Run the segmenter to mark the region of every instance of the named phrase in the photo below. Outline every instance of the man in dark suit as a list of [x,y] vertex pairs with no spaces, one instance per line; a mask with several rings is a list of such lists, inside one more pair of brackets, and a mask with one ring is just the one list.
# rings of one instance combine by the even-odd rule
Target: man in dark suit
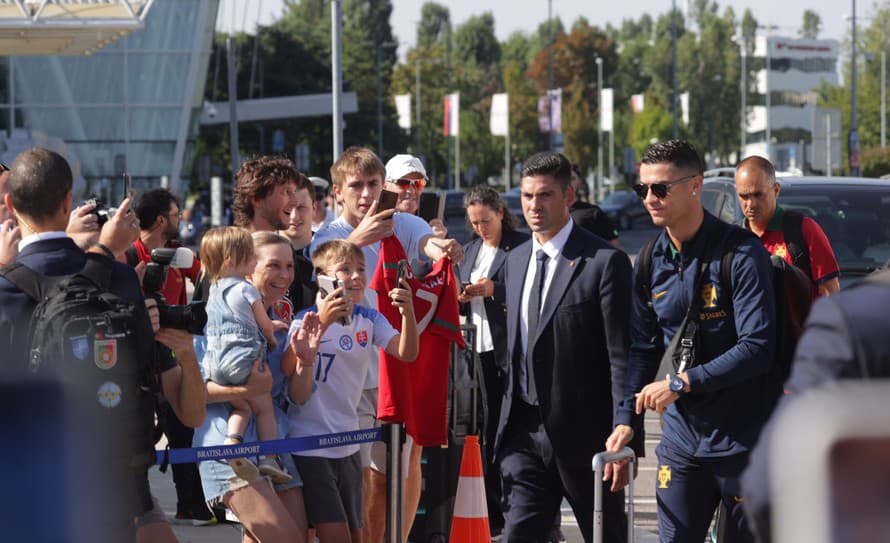
[[749,463],[742,477],[743,507],[758,541],[771,542],[770,477],[777,477],[769,471],[771,444],[776,438],[776,420],[799,397],[809,390],[828,386],[835,381],[850,380],[887,379],[890,375],[890,344],[887,340],[886,308],[890,305],[890,271],[880,271],[852,287],[832,296],[820,298],[813,307],[796,350],[791,374],[784,387],[786,392],[762,433],[759,441],[751,454]]
[[576,194],[570,204],[570,210],[573,221],[590,232],[609,242],[614,246],[619,248],[618,239],[618,231],[609,216],[598,206],[581,200],[578,195],[582,180],[580,169],[576,164],[572,163],[572,186]]
[[[534,237],[509,253],[506,266],[507,292],[513,293],[507,316],[508,376],[496,441],[504,488],[505,542],[539,542],[545,540],[563,496],[568,499],[586,542],[592,539],[594,484],[603,484],[606,541],[624,541],[626,536],[623,492],[609,492],[609,483],[595,482],[591,468],[592,455],[604,448],[611,429],[615,405],[621,398],[627,363],[630,324],[631,268],[628,256],[573,223],[568,208],[573,197],[570,162],[563,155],[547,152],[534,155],[524,163],[520,187],[523,213]],[[624,486],[628,468],[609,465],[608,477],[616,489]]]

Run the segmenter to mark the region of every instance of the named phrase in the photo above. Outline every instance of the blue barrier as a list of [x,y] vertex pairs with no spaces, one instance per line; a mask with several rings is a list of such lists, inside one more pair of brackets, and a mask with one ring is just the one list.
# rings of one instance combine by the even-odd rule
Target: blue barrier
[[383,440],[383,428],[378,428],[295,438],[230,445],[223,445],[208,447],[186,448],[156,451],[156,464],[173,464],[192,463],[233,458],[294,452],[343,446]]

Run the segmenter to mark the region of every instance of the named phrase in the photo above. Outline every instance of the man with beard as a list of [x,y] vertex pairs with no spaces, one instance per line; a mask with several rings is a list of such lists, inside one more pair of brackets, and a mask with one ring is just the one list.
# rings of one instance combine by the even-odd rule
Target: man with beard
[[[300,188],[311,186],[305,176],[297,171],[290,160],[276,157],[265,156],[244,163],[238,170],[233,195],[232,210],[235,216],[235,224],[251,232],[284,230],[289,226],[291,212],[299,203],[297,193]],[[295,278],[288,290],[287,299],[291,304],[293,313],[315,304],[316,288],[311,278],[311,266],[304,259],[295,259]]]

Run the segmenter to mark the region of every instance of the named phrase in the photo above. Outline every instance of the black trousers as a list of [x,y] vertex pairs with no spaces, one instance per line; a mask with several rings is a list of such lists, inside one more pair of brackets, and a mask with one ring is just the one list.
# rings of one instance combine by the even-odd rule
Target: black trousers
[[483,423],[483,463],[486,498],[490,527],[499,529],[503,527],[504,521],[501,509],[501,502],[502,494],[500,469],[495,461],[494,446],[501,406],[505,389],[505,374],[497,365],[495,351],[479,353],[481,371],[483,402],[485,409],[485,419]]
[[613,494],[609,488],[611,483],[595,482],[590,461],[570,464],[555,455],[541,419],[539,408],[513,398],[510,417],[502,437],[503,441],[498,456],[502,477],[504,500],[504,541],[511,543],[540,543],[546,541],[564,496],[572,508],[585,541],[592,542],[594,484],[602,484],[604,519],[604,540],[613,543],[626,543],[627,533],[623,491]]

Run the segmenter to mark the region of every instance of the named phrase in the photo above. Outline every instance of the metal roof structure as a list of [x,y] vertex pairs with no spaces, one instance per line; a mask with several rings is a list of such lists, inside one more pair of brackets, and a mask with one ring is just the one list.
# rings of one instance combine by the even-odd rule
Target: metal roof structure
[[69,55],[88,55],[135,30],[143,28],[145,17],[155,0],[0,0],[0,56]]

